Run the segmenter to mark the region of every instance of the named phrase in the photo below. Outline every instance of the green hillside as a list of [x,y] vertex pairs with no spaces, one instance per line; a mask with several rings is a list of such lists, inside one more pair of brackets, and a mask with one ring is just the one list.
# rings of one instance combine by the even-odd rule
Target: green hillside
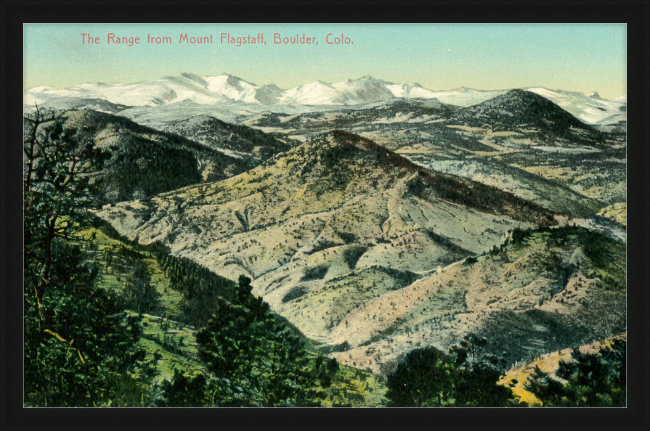
[[[141,319],[142,331],[138,346],[146,355],[144,360],[154,368],[124,377],[126,393],[116,393],[116,398],[106,402],[114,406],[133,406],[134,397],[139,394],[142,399],[155,404],[160,398],[163,381],[173,381],[176,371],[189,378],[211,374],[199,357],[199,348],[196,340],[197,326],[192,325],[196,320],[197,309],[187,309],[188,292],[179,291],[179,284],[192,278],[199,284],[222,283],[222,295],[226,296],[234,294],[235,284],[186,261],[170,256],[164,247],[158,245],[142,246],[122,238],[106,224],[99,222],[97,227],[80,232],[81,241],[77,242],[84,252],[88,261],[99,266],[97,286],[121,298],[127,309],[127,315]],[[332,377],[331,384],[326,387],[318,386],[325,394],[321,402],[324,406],[344,405],[357,406],[380,406],[385,391],[384,378],[366,371],[341,365]],[[145,312],[133,311],[147,301],[138,302],[128,290],[139,282],[153,286],[151,296],[155,298]],[[292,327],[295,334],[303,339],[309,346],[308,356],[314,361],[322,357],[317,348],[320,343],[309,340]],[[155,375],[152,386],[146,379],[145,371]],[[187,276],[192,269],[196,270],[203,275]],[[146,401],[135,403],[135,406],[148,406]],[[182,270],[183,263],[193,268]],[[276,316],[279,322],[285,322],[281,317]],[[184,277],[179,277],[179,272],[185,272]]]

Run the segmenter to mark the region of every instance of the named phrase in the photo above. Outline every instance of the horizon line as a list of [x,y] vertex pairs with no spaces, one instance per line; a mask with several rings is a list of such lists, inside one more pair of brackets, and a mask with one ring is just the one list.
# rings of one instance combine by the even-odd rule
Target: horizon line
[[[228,76],[258,87],[274,86],[283,91],[302,87],[309,84],[316,83],[322,83],[326,85],[333,85],[353,81],[360,81],[364,79],[370,79],[382,82],[389,85],[414,85],[433,92],[440,92],[460,90],[464,89],[482,92],[492,92],[507,91],[517,89],[525,90],[531,88],[542,88],[553,91],[568,92],[581,94],[587,97],[592,97],[588,94],[581,91],[546,87],[539,85],[534,85],[523,87],[516,87],[493,89],[482,89],[471,87],[462,86],[448,89],[433,89],[423,86],[416,82],[408,82],[398,83],[389,81],[366,74],[358,78],[349,78],[345,81],[329,82],[318,79],[319,80],[310,81],[293,87],[285,88],[278,87],[275,83],[260,85],[225,71],[215,75],[200,75],[190,72],[182,72],[178,75],[165,75],[159,78],[152,80],[144,80],[128,82],[123,82],[87,81],[75,85],[64,87],[59,87],[45,84],[23,89],[23,93],[29,92],[35,88],[46,87],[62,90],[77,88],[83,85],[110,85],[119,86],[134,85],[154,82],[185,75],[193,75],[202,79],[223,76]],[[603,98],[603,100],[613,100],[627,95],[627,92],[611,98]],[[599,90],[595,89],[592,92],[599,94]]]

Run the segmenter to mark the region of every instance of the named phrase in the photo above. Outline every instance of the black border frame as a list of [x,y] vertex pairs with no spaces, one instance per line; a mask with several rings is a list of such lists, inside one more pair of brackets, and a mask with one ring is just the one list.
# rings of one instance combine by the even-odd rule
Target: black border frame
[[[48,1],[13,1],[2,1],[0,33],[1,47],[0,69],[1,85],[0,108],[2,119],[0,130],[0,278],[1,354],[0,430],[53,429],[120,429],[124,430],[213,429],[269,429],[278,430],[323,429],[383,430],[394,429],[520,430],[525,429],[650,430],[650,367],[649,346],[650,230],[650,129],[648,125],[650,93],[650,0],[626,1],[476,1],[400,2],[340,1],[306,3],[295,1],[157,1],[111,1],[89,2],[62,0]],[[22,246],[22,146],[15,144],[22,140],[22,24],[27,22],[123,22],[128,23],[189,22],[389,22],[406,23],[429,22],[452,23],[627,23],[628,45],[628,99],[628,346],[628,407],[609,409],[592,408],[580,409],[443,409],[247,409],[89,409],[24,409],[22,404],[22,253],[15,252]]]

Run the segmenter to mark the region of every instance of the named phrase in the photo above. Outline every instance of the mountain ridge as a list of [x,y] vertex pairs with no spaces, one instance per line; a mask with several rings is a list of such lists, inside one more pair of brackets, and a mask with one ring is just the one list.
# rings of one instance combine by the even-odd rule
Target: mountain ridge
[[[259,86],[231,74],[201,77],[191,73],[183,73],[177,76],[168,76],[155,81],[132,84],[86,84],[60,89],[49,86],[41,86],[26,90],[24,96],[24,105],[43,104],[58,98],[91,99],[103,100],[117,105],[136,106],[159,106],[186,101],[209,105],[233,101],[247,104],[265,106],[351,106],[388,100],[392,98],[417,99],[437,99],[441,102],[465,107],[475,105],[507,92],[509,90],[477,90],[464,87],[443,91],[427,89],[416,83],[397,84],[368,76],[336,83],[327,83],[319,80],[282,90],[273,84]],[[619,98],[609,100],[587,96],[581,93],[547,89],[540,87],[525,88],[553,101],[587,123],[594,124],[620,113],[619,108],[626,106],[626,100]]]
[[[243,126],[229,124],[210,118],[213,141],[205,143],[190,139],[172,130],[158,130],[142,125],[122,116],[88,110],[69,110],[60,114],[64,125],[74,130],[75,136],[80,142],[91,141],[97,146],[110,152],[112,156],[100,177],[104,198],[109,202],[115,202],[149,197],[193,184],[216,181],[244,172],[259,162],[287,149],[288,145],[260,131]],[[224,140],[224,135],[229,137],[230,148],[222,148],[217,144]]]
[[595,128],[586,124],[550,100],[535,93],[523,90],[515,89],[481,103],[462,109],[451,117],[450,122],[473,126],[488,126],[494,131],[509,130],[516,128],[529,127],[541,130],[547,134],[553,135],[579,142],[587,141],[595,143],[603,141],[602,134]]

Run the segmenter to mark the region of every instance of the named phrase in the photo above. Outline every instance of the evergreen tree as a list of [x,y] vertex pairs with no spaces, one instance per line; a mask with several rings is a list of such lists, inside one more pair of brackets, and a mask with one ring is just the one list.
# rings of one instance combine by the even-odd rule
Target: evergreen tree
[[417,349],[408,353],[405,359],[399,364],[397,368],[388,378],[387,384],[388,390],[386,395],[389,401],[389,406],[412,406],[416,407],[445,405],[451,401],[453,393],[453,382],[455,367],[452,360],[442,352],[430,346],[429,348]]
[[561,361],[555,375],[564,381],[552,377],[537,367],[524,388],[533,393],[545,406],[588,407],[622,407],[626,405],[626,339],[614,339],[610,345],[601,348],[597,354],[583,354],[577,349],[572,350],[572,361]]
[[25,147],[24,198],[25,236],[24,259],[31,288],[37,302],[41,301],[49,282],[52,268],[52,243],[56,238],[69,239],[74,238],[76,233],[91,225],[92,217],[87,210],[96,206],[98,185],[96,179],[110,154],[94,147],[93,143],[80,143],[75,137],[75,130],[64,127],[63,121],[52,113],[45,113],[37,109],[35,114],[25,117]]
[[171,287],[183,294],[184,300],[181,306],[181,314],[180,319],[187,323],[200,327],[205,326],[209,321],[218,305],[218,298],[224,299],[231,302],[236,300],[236,285],[231,281],[214,273],[208,269],[186,258],[173,257],[166,252],[159,252],[156,256],[159,264],[164,270],[171,283]]
[[227,379],[239,387],[248,387],[252,398],[259,399],[259,405],[270,406],[301,406],[318,405],[323,395],[317,388],[317,374],[313,368],[303,341],[288,328],[284,323],[277,321],[263,300],[250,294],[251,288],[248,277],[240,277],[237,289],[237,303],[233,304],[218,297],[216,313],[206,326],[199,331],[196,338],[199,345],[199,357],[208,364],[209,369],[217,378]]
[[[449,356],[434,347],[412,350],[388,378],[387,389],[388,406],[413,406],[417,407],[432,406],[487,406],[491,407],[520,405],[510,389],[497,384],[502,375],[499,367],[503,361],[496,358],[487,356],[481,360],[476,359],[476,353],[486,344],[486,340],[470,333],[459,345],[451,348]],[[472,361],[468,360],[471,355]]]
[[208,387],[209,383],[204,374],[200,374],[194,377],[187,376],[175,369],[172,382],[166,380],[161,383],[163,398],[157,402],[157,406],[168,407],[204,407],[210,405],[209,392]]
[[134,346],[141,332],[137,317],[128,317],[115,298],[95,285],[98,269],[87,263],[83,252],[73,241],[82,241],[76,234],[89,225],[92,217],[87,210],[95,205],[95,177],[101,170],[109,154],[87,143],[82,143],[75,139],[73,130],[66,128],[60,118],[37,109],[35,114],[25,117],[24,219],[25,330],[25,404],[31,406],[91,406],[108,404],[118,381],[130,371],[134,371],[143,364],[144,354]]
[[25,294],[25,404],[32,406],[44,405],[55,406],[92,406],[108,402],[114,387],[123,375],[144,365],[144,352],[137,349],[136,343],[142,331],[137,316],[127,316],[117,299],[94,285],[97,269],[86,263],[82,252],[78,246],[72,246],[61,240],[55,240],[52,245],[52,268],[47,288],[39,304],[33,295]]
[[153,313],[157,308],[159,295],[151,282],[151,277],[150,272],[146,265],[140,261],[135,260],[133,269],[126,279],[126,283],[124,287],[124,295],[127,308],[140,313]]

